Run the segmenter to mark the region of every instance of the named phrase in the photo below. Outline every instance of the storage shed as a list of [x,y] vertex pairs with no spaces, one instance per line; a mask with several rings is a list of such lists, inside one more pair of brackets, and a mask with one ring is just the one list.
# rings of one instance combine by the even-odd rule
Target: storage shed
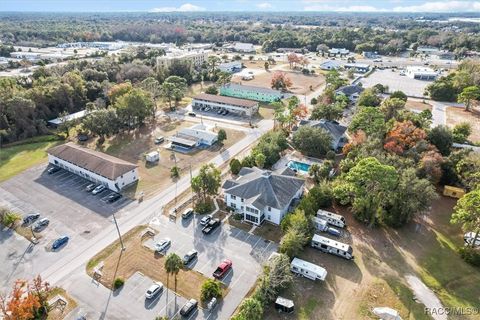
[[461,198],[466,193],[464,189],[456,187],[445,185],[443,195],[446,196],[456,198]]

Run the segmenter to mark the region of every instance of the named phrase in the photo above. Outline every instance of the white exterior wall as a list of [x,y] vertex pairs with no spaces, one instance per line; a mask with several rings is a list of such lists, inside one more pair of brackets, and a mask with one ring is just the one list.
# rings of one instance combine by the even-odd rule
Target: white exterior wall
[[[264,218],[265,220],[277,225],[279,225],[287,213],[289,208],[289,206],[281,209],[271,207],[269,211],[267,207],[263,210]],[[250,215],[255,215],[252,213],[245,210],[246,204],[240,197],[234,197],[237,199],[232,199],[232,195],[225,193],[224,197],[225,203],[226,201],[227,206],[234,208],[236,212],[244,215],[248,213]],[[300,198],[303,192],[303,187],[297,193],[291,200],[291,201],[296,198]],[[263,212],[258,208],[254,208],[259,210],[258,218],[259,216],[259,220]],[[251,204],[249,207],[253,207]],[[261,223],[256,224],[260,225]]]
[[193,137],[198,138],[200,143],[205,144],[210,146],[214,144],[218,139],[218,134],[214,133],[215,132],[210,132],[203,130],[198,130],[194,128],[182,128],[179,133]]
[[200,105],[203,106],[209,106],[213,108],[224,108],[230,111],[231,112],[240,112],[240,113],[244,112],[247,116],[251,116],[258,111],[258,104],[254,107],[250,108],[247,108],[219,103],[208,101],[199,100],[193,99],[192,104],[192,106]]
[[126,186],[133,183],[138,180],[138,171],[139,170],[135,169],[126,173],[119,177],[115,180],[111,180],[107,178],[92,172],[49,154],[48,157],[50,163],[60,167],[89,180],[98,184],[104,185],[113,191],[119,191]]

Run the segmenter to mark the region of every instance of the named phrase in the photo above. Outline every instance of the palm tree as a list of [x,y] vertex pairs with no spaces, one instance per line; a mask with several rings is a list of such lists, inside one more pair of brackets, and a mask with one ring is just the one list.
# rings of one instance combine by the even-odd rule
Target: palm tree
[[216,69],[217,65],[221,62],[221,59],[216,56],[209,56],[207,60],[207,63],[210,68],[210,71],[211,75],[215,74]]
[[[165,266],[164,264],[167,274],[167,289],[169,285],[169,275],[172,274],[174,275],[174,290],[176,293],[177,287],[177,275],[183,265],[183,261],[182,260],[178,255],[174,253],[169,253],[171,254],[168,254],[165,261]],[[167,306],[168,304],[168,290],[167,292]],[[175,308],[176,308],[177,304],[175,300]],[[175,294],[175,299],[176,301],[176,296]]]

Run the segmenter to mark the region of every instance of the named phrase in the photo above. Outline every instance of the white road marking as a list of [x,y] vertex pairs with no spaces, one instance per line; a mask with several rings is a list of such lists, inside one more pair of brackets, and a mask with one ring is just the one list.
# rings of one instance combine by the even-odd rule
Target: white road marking
[[252,248],[252,250],[255,249],[256,245],[257,247],[258,242],[259,242],[263,239],[260,237],[259,238],[255,244]]

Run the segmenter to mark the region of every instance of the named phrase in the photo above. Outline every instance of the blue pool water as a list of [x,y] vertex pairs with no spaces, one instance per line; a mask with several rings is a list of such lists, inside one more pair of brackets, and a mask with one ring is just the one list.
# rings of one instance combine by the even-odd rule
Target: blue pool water
[[307,173],[308,173],[310,166],[309,164],[292,160],[288,162],[287,166],[292,169],[294,170],[301,171]]

